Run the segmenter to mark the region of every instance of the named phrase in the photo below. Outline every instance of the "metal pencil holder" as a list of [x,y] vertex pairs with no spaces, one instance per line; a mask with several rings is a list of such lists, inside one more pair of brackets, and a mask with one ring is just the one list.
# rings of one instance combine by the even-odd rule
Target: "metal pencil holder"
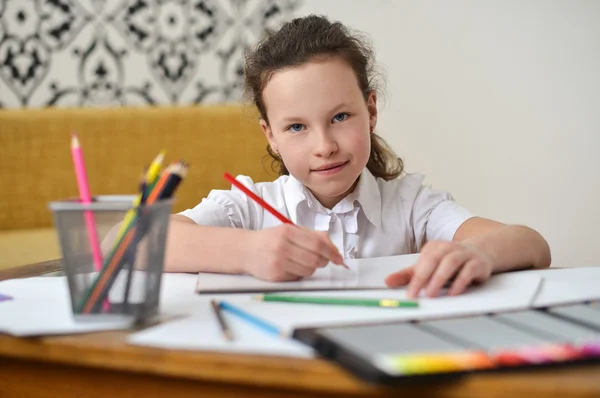
[[76,200],[55,201],[48,204],[52,211],[62,253],[64,269],[67,277],[74,318],[79,321],[112,320],[131,320],[137,322],[145,321],[158,313],[161,278],[163,270],[166,239],[169,218],[172,208],[172,200],[161,200],[151,205],[133,207],[134,196],[96,196],[90,205]]

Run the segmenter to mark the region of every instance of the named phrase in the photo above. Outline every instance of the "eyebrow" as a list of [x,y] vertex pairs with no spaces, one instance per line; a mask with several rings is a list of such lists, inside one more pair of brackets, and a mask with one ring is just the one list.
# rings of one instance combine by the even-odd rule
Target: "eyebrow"
[[[281,119],[283,123],[288,123],[302,121],[303,119],[302,117],[296,116],[287,116]],[[329,111],[329,113],[333,113],[341,109],[346,108],[350,106],[349,104],[344,102],[337,105]]]

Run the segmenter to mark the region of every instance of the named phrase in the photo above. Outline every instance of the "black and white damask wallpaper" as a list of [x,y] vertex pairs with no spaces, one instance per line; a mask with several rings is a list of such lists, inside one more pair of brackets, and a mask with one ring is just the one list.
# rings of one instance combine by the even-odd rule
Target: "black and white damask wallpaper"
[[240,101],[241,95],[243,50],[269,29],[292,17],[301,0],[0,0],[0,107],[100,106],[207,103]]

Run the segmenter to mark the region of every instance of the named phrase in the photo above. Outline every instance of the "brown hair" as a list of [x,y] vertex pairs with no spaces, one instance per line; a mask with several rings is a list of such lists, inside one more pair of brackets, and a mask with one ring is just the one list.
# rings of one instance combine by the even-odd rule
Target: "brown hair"
[[[330,22],[326,17],[313,15],[294,19],[286,23],[277,31],[269,34],[259,42],[254,50],[245,54],[245,94],[255,105],[262,119],[268,122],[266,108],[262,94],[263,90],[273,73],[287,67],[298,66],[315,59],[325,59],[329,57],[338,57],[346,61],[355,72],[359,86],[366,101],[370,92],[377,89],[375,82],[374,57],[372,49],[366,44],[366,40],[357,34],[352,35],[346,27],[339,22]],[[403,162],[391,149],[381,137],[371,133],[371,150],[367,167],[374,176],[388,180],[396,178],[403,172]],[[272,169],[281,175],[290,174],[279,156],[272,149],[268,144],[267,151],[272,159]]]

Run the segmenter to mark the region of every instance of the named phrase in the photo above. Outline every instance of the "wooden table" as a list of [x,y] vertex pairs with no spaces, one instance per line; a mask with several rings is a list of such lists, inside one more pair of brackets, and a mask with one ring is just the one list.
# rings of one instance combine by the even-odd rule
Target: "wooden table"
[[[384,388],[362,382],[335,365],[324,360],[294,359],[250,355],[164,350],[126,345],[126,332],[104,332],[81,335],[35,338],[17,338],[0,335],[0,398],[20,397],[76,398],[99,397],[195,397],[215,396],[226,397],[296,397],[341,396],[472,397],[600,397],[600,366],[583,366],[532,371],[473,375],[451,382],[408,385],[398,388]],[[60,269],[57,261],[29,266],[26,273],[23,269],[0,271],[0,280],[34,275]]]

